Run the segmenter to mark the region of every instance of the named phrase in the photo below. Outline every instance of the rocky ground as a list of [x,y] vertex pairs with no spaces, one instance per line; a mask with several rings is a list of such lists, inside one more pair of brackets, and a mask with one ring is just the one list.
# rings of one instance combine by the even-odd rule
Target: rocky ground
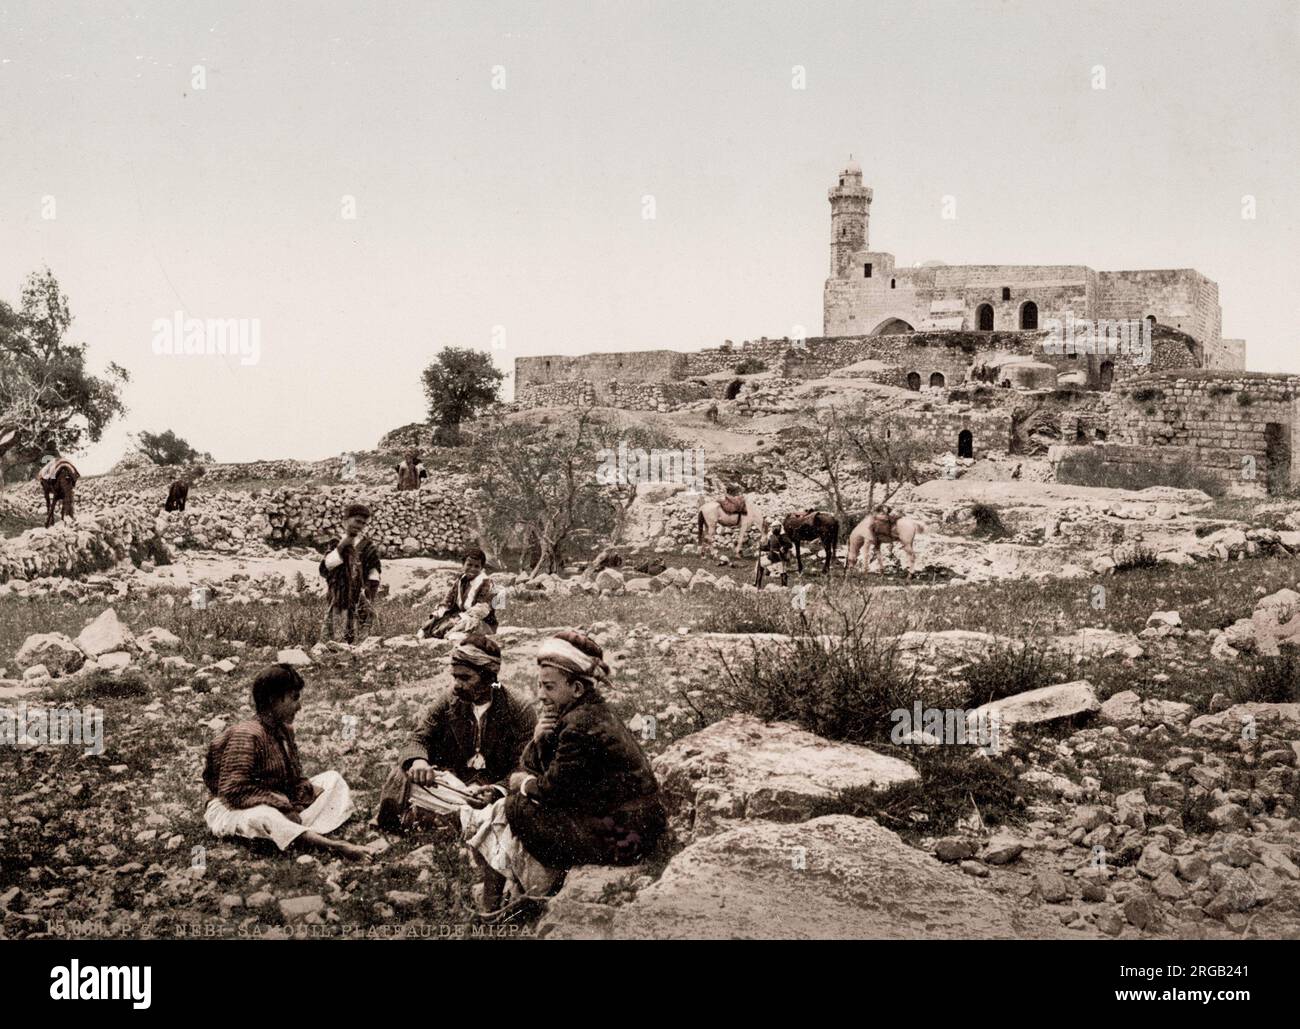
[[[631,869],[579,868],[536,920],[489,928],[471,924],[470,871],[450,834],[388,840],[386,853],[366,867],[212,840],[202,824],[204,747],[218,730],[249,712],[248,678],[269,660],[300,663],[309,684],[297,728],[309,773],[336,767],[353,786],[360,810],[343,837],[365,843],[379,785],[422,704],[446,683],[446,645],[413,636],[453,574],[454,562],[429,558],[387,560],[378,632],[357,647],[321,643],[318,556],[308,549],[236,554],[105,551],[104,568],[77,576],[12,577],[0,585],[0,707],[103,711],[103,753],[72,745],[0,746],[0,922],[4,936],[525,934],[552,937],[1275,937],[1300,935],[1300,694],[1293,648],[1300,637],[1299,508],[1258,503],[1235,507],[1181,490],[1139,494],[973,478],[920,486],[907,503],[934,524],[920,545],[917,578],[823,576],[816,560],[785,589],[749,587],[753,556],[726,563],[653,533],[612,569],[531,580],[500,572],[505,682],[531,685],[536,642],[557,626],[585,625],[602,641],[614,670],[610,701],[651,753],[672,812],[673,836],[649,862]],[[900,739],[888,714],[915,699],[971,717],[996,708],[1003,736],[990,752],[921,728]],[[1003,533],[990,539],[971,513],[977,503],[997,508]],[[9,553],[41,543],[39,533],[5,543]]]

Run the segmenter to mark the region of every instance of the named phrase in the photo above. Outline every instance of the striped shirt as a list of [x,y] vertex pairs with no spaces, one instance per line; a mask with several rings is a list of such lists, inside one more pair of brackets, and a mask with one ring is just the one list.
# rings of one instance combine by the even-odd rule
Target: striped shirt
[[292,729],[261,714],[254,718],[237,723],[223,730],[209,746],[203,777],[208,790],[232,808],[243,809],[265,804],[287,812],[298,812],[314,800],[314,788],[303,773]]

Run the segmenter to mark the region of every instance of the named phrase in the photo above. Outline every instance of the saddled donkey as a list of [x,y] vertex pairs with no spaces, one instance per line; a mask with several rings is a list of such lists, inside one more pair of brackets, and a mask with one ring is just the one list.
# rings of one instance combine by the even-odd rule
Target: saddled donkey
[[74,465],[68,460],[56,457],[46,464],[37,475],[42,488],[47,509],[46,528],[52,527],[54,520],[54,510],[56,501],[61,502],[60,522],[66,518],[74,518],[73,499],[75,486],[80,476]]
[[701,506],[697,517],[698,543],[703,547],[707,536],[708,548],[713,551],[716,528],[720,525],[737,528],[735,554],[739,556],[748,530],[754,526],[758,527],[761,535],[766,532],[767,520],[762,511],[742,495],[738,497],[729,497],[722,503],[716,500],[708,500]]
[[798,571],[803,574],[800,543],[804,542],[819,541],[824,553],[824,574],[828,574],[832,562],[837,556],[839,529],[838,519],[832,514],[826,512],[805,510],[785,516],[783,524],[784,530],[793,539]]
[[856,567],[857,557],[865,543],[867,549],[864,573],[869,574],[873,554],[878,554],[881,574],[885,573],[883,553],[881,549],[884,545],[901,544],[907,557],[907,576],[912,577],[915,561],[914,543],[916,536],[924,532],[926,527],[919,521],[907,516],[898,517],[891,527],[889,518],[876,514],[869,514],[855,527],[850,535],[846,574]]

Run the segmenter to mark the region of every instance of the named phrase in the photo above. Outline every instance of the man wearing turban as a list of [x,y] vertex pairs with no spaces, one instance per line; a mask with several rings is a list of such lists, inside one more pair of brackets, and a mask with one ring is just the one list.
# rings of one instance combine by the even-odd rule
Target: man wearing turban
[[398,761],[381,790],[379,810],[376,821],[380,828],[399,832],[411,806],[434,811],[449,811],[463,804],[481,806],[506,795],[510,773],[517,768],[523,750],[532,736],[537,716],[531,701],[519,691],[508,689],[496,680],[501,664],[501,650],[494,638],[471,634],[453,649],[449,658],[454,686],[438,694],[399,754]]

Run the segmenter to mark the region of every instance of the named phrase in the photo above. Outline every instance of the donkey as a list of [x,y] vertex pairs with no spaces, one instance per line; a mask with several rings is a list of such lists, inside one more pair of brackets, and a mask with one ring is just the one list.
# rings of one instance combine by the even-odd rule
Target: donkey
[[731,513],[725,510],[723,504],[716,500],[708,500],[700,508],[697,516],[698,542],[703,547],[707,536],[709,550],[714,550],[716,527],[720,525],[737,528],[735,555],[739,556],[748,531],[751,527],[758,525],[761,534],[766,532],[767,518],[760,509],[743,496],[744,505],[740,513]]
[[824,554],[824,565],[823,574],[828,574],[833,560],[837,558],[839,527],[838,519],[832,514],[826,512],[806,510],[787,515],[783,523],[784,531],[793,539],[798,572],[803,573],[800,542],[820,541]]
[[47,510],[46,528],[52,527],[54,520],[55,501],[61,502],[60,521],[67,519],[74,519],[73,500],[75,486],[80,476],[74,465],[65,459],[56,457],[44,466],[37,475],[42,488]]
[[846,575],[856,567],[857,557],[865,543],[867,549],[864,573],[869,574],[873,554],[878,555],[882,576],[885,571],[882,547],[896,542],[901,544],[907,557],[907,574],[910,579],[914,571],[915,555],[914,546],[915,538],[926,530],[921,522],[908,516],[899,517],[890,531],[888,519],[881,519],[875,514],[868,514],[850,533],[848,559],[846,565]]

